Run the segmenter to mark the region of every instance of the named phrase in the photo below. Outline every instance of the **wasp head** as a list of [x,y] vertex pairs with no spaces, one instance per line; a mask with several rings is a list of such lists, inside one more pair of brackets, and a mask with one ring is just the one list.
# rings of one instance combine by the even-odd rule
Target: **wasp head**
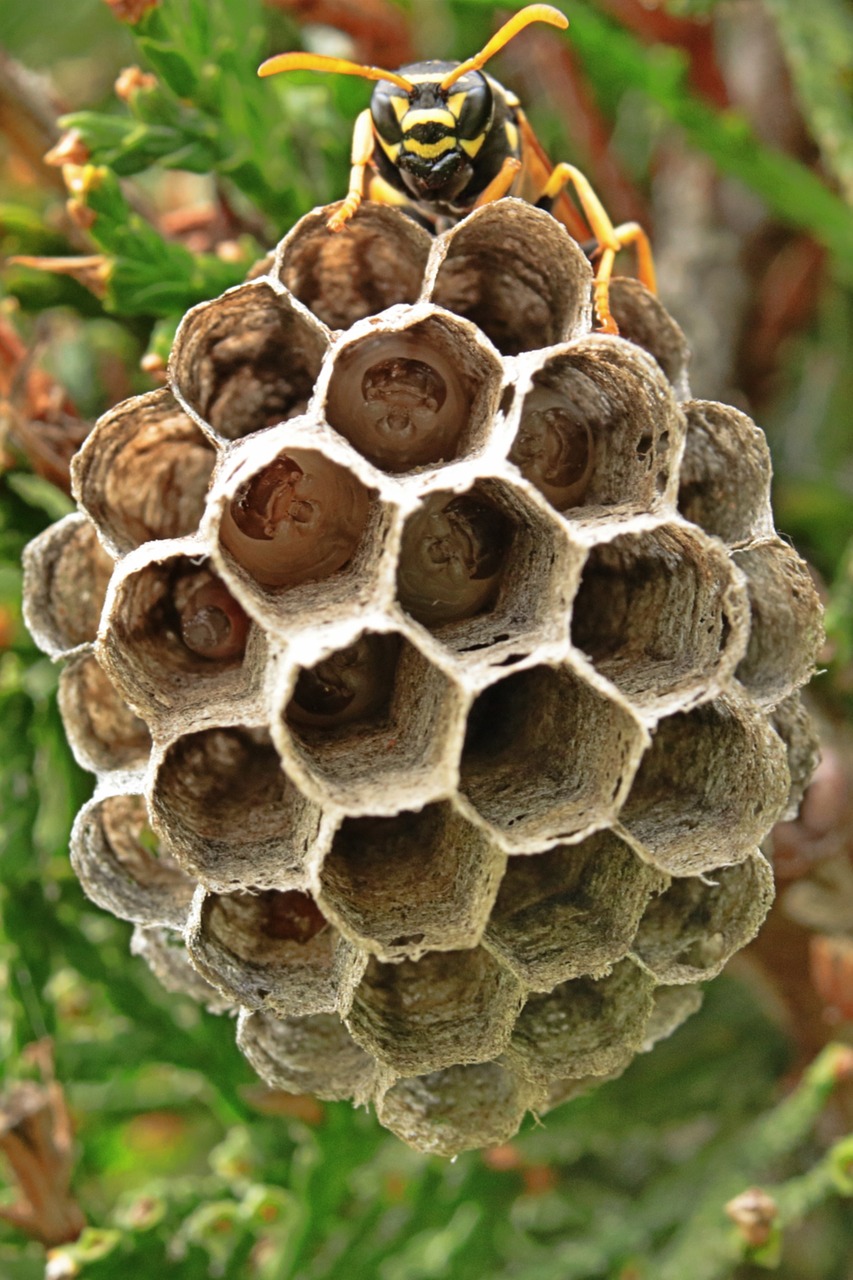
[[491,125],[494,109],[493,95],[488,80],[477,71],[468,71],[445,90],[441,82],[460,64],[431,61],[405,66],[400,73],[411,86],[409,92],[392,82],[380,81],[372,94],[371,113],[380,146],[412,195],[424,201],[452,201],[470,183],[474,170],[474,162]]

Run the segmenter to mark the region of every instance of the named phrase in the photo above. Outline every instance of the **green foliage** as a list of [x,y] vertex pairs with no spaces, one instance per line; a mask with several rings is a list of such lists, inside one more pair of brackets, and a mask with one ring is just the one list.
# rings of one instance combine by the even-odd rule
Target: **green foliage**
[[807,121],[831,171],[837,179],[848,202],[853,204],[853,13],[845,0],[817,0],[806,6],[794,0],[766,0],[766,7],[776,21]]

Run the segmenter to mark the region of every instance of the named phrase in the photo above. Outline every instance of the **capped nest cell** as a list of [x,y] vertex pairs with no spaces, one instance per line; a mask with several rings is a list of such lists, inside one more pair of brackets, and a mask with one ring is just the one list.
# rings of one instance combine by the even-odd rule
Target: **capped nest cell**
[[123,402],[101,418],[73,465],[79,510],[39,537],[26,552],[26,614],[39,645],[65,663],[59,702],[75,755],[99,780],[73,831],[71,861],[91,899],[137,926],[133,946],[168,988],[236,1015],[240,1050],[273,1087],[374,1105],[380,1122],[416,1148],[445,1155],[509,1139],[530,1109],[540,1114],[621,1071],[698,1007],[699,990],[757,930],[772,898],[772,873],[758,846],[775,820],[798,803],[814,761],[815,745],[800,699],[820,642],[819,605],[804,563],[772,530],[769,453],[760,430],[739,410],[689,398],[685,339],[659,302],[634,280],[614,280],[610,299],[622,336],[594,332],[591,267],[580,248],[548,213],[508,198],[481,208],[435,239],[396,209],[368,204],[334,237],[317,209],[294,228],[256,278],[190,311],[176,336],[167,388]]

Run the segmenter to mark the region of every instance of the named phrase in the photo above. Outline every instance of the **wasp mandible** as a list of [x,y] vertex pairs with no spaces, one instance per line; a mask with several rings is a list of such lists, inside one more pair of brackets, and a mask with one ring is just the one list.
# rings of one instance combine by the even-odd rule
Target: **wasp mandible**
[[[636,249],[639,280],[655,292],[655,273],[648,236],[634,221],[615,227],[585,175],[570,163],[551,164],[528,121],[516,96],[480,69],[524,28],[539,21],[565,30],[568,19],[551,5],[533,3],[509,19],[476,55],[462,62],[428,61],[409,64],[394,72],[323,55],[297,52],[281,54],[266,60],[258,70],[261,76],[296,70],[328,71],[377,81],[369,107],[359,114],[354,127],[348,195],[326,224],[331,232],[341,231],[365,198],[404,207],[436,232],[446,229],[475,209],[507,195],[517,196],[551,212],[581,244],[593,240],[589,253],[595,264],[595,303],[601,332],[619,332],[609,307],[609,284],[617,251],[632,244]],[[566,188],[574,189],[579,208],[570,199]]]

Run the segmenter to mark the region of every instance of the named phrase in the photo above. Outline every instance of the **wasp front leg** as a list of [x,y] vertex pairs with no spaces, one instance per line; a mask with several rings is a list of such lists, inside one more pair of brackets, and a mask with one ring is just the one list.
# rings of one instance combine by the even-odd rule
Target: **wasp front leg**
[[598,261],[595,277],[594,293],[596,310],[601,331],[618,334],[618,328],[610,310],[609,289],[616,254],[623,248],[632,245],[636,245],[639,280],[652,291],[656,293],[656,280],[651,248],[647,233],[636,223],[627,223],[615,228],[588,180],[582,172],[570,164],[560,163],[553,169],[541,193],[540,199],[554,200],[567,184],[573,186],[590,229],[598,244]]
[[375,138],[371,114],[369,108],[362,111],[357,117],[354,129],[351,152],[351,171],[347,196],[340,207],[327,221],[327,229],[331,232],[339,232],[358,210],[364,196],[367,169],[371,161],[375,146]]

